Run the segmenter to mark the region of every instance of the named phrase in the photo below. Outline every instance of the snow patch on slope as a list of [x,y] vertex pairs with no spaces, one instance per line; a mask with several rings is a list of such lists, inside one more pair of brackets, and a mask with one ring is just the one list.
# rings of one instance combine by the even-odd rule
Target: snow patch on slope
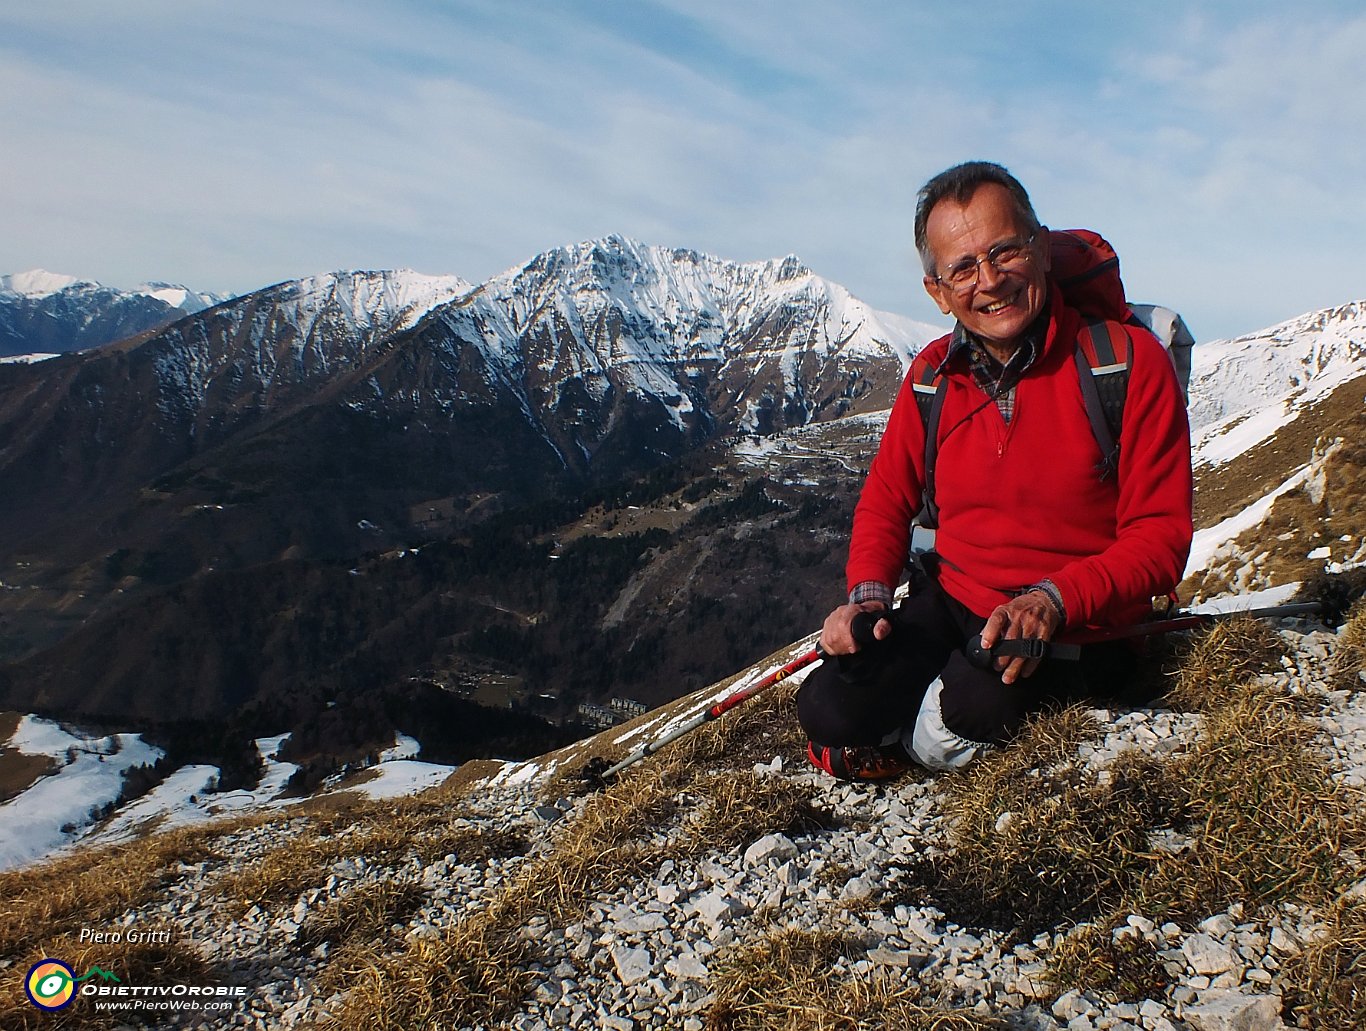
[[1263,523],[1276,499],[1296,489],[1304,487],[1311,473],[1311,465],[1304,465],[1268,494],[1255,500],[1241,511],[1210,527],[1196,531],[1183,579],[1208,569],[1215,560],[1233,557],[1234,538]]
[[1357,301],[1331,309],[1310,313],[1248,336],[1198,345],[1194,350],[1190,402],[1195,467],[1218,466],[1270,438],[1307,408],[1350,380],[1366,375],[1366,301]]
[[77,840],[93,823],[91,811],[116,800],[121,792],[124,772],[132,766],[154,764],[164,753],[142,741],[139,734],[121,734],[93,737],[65,728],[54,722],[25,714],[6,745],[24,754],[47,756],[59,765],[57,771],[41,778],[21,794],[0,805],[0,870],[25,865]]
[[0,364],[32,364],[48,360],[54,358],[61,356],[55,353],[31,353],[29,354],[6,356],[0,356]]
[[[146,794],[130,802],[97,827],[90,812],[119,798],[125,772],[133,766],[154,764],[164,753],[132,733],[99,737],[83,735],[44,718],[25,715],[6,746],[25,754],[47,756],[60,765],[56,772],[42,777],[24,792],[0,806],[0,870],[16,868],[73,850],[126,842],[149,832],[199,825],[233,815],[296,804],[306,797],[281,797],[298,765],[278,759],[278,752],[290,735],[285,734],[257,739],[256,746],[263,763],[263,775],[255,788],[219,792],[217,786],[220,770],[212,765],[195,764],[178,768]],[[409,795],[443,782],[457,767],[415,760],[421,746],[416,739],[400,734],[391,748],[384,750],[368,781],[346,788],[376,800]]]

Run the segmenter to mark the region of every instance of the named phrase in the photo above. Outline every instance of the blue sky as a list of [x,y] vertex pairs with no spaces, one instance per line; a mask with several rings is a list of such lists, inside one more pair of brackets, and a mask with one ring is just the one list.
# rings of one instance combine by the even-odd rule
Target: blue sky
[[50,0],[0,10],[0,273],[40,267],[127,287],[152,278],[233,293],[330,269],[407,267],[479,281],[551,247],[614,233],[748,261],[792,254],[878,308],[939,320],[923,290],[910,236],[915,191],[928,176],[961,159],[997,159],[1021,177],[1048,225],[1095,227],[1119,248],[1131,298],[1177,306],[1201,339],[1239,335],[1314,309],[1366,297],[1366,84],[1366,14],[1357,2],[1111,4],[983,1],[973,4],[711,0],[454,0],[450,2]]

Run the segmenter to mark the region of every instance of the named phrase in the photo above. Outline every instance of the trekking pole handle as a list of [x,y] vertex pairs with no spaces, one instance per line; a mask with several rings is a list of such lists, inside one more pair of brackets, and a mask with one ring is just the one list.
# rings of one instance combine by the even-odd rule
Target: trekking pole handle
[[[890,617],[890,611],[876,612],[860,611],[853,616],[851,623],[851,634],[856,643],[861,647],[873,644],[877,640],[874,631],[877,622],[882,619]],[[815,651],[818,657],[824,660],[830,657],[818,641],[815,647]]]
[[877,640],[874,631],[877,622],[890,616],[889,611],[877,612],[860,611],[853,618],[851,625],[851,633],[855,641],[861,646],[872,644]]

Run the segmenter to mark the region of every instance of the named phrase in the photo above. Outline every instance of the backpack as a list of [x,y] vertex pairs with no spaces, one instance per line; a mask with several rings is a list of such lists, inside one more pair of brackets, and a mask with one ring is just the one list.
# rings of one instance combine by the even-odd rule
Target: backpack
[[[1091,428],[1103,457],[1097,471],[1102,481],[1118,470],[1120,438],[1129,376],[1129,338],[1115,322],[1144,327],[1162,344],[1172,361],[1185,398],[1188,388],[1194,337],[1179,314],[1162,306],[1127,303],[1119,270],[1119,258],[1111,245],[1092,230],[1050,231],[1051,275],[1069,305],[1077,309],[1086,320],[1074,354],[1082,393]],[[938,525],[938,508],[934,500],[934,472],[937,459],[939,415],[948,386],[942,368],[913,362],[913,391],[925,428],[925,479],[922,508],[915,521],[921,533],[913,532],[912,552],[932,550],[934,540],[923,531],[932,531]]]

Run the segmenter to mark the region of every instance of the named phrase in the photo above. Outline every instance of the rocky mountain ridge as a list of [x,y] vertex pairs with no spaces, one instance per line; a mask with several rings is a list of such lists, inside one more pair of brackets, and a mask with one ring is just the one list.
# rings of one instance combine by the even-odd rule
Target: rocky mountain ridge
[[351,437],[358,457],[340,476],[352,480],[378,462],[394,472],[396,454],[411,447],[421,476],[406,477],[421,497],[511,491],[526,499],[538,481],[606,480],[637,473],[723,432],[766,431],[843,413],[895,389],[900,365],[934,330],[869,309],[791,260],[743,265],[613,238],[552,251],[475,289],[453,277],[426,277],[410,272],[337,274],[266,288],[186,320],[159,334],[38,367],[0,369],[0,480],[5,481],[11,555],[32,530],[45,531],[67,511],[84,518],[83,506],[119,509],[160,477],[191,479],[216,463],[212,478],[235,484],[252,478],[264,449],[286,469],[293,454],[316,452],[322,437]]

